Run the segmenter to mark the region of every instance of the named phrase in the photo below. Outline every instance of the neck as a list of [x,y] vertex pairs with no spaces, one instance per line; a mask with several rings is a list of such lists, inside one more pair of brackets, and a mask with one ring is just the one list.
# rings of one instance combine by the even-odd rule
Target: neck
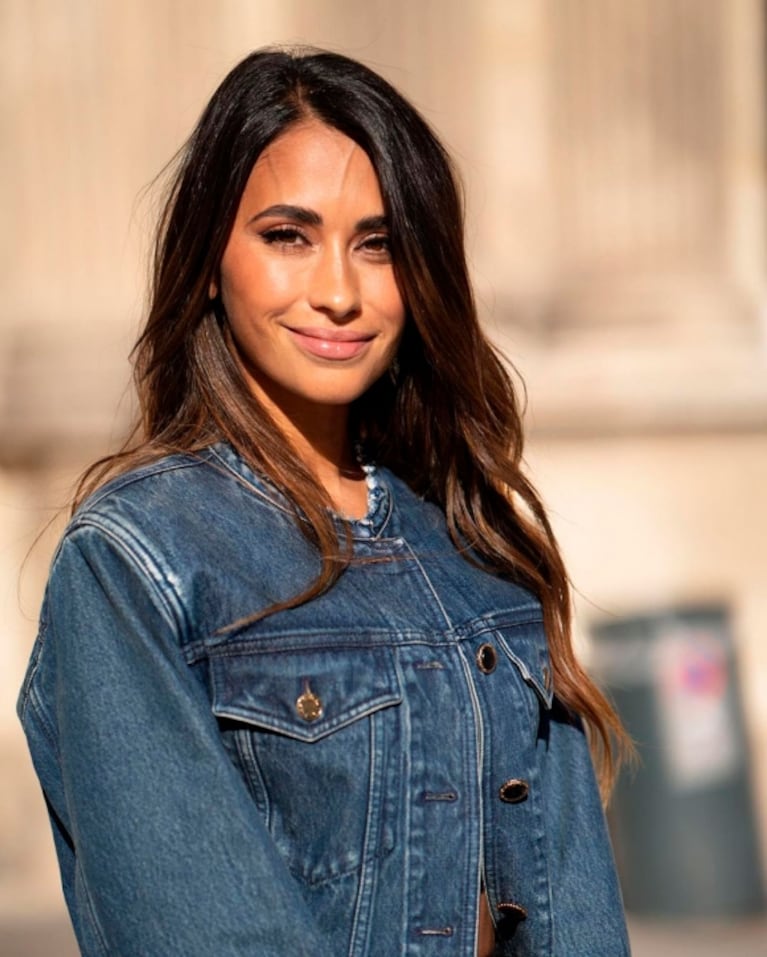
[[351,518],[363,517],[367,511],[367,490],[362,469],[356,460],[352,443],[349,436],[349,409],[347,405],[310,406],[299,403],[283,403],[279,405],[259,397],[295,450],[298,457],[324,488],[338,514]]
[[323,475],[340,475],[356,469],[353,447],[348,434],[348,410],[344,408],[329,407],[322,410],[322,414],[309,417],[287,415],[281,410],[271,410],[277,423],[291,443],[302,462],[319,477]]

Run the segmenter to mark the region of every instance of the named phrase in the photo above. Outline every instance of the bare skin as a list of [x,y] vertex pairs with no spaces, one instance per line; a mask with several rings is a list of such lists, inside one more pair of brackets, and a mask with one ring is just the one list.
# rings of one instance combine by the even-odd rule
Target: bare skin
[[495,938],[494,929],[486,894],[483,890],[480,898],[479,911],[479,921],[477,945],[477,957],[492,957],[495,945]]
[[366,513],[366,485],[352,452],[348,426],[349,406],[386,372],[395,355],[405,322],[405,309],[395,276],[389,241],[389,228],[377,176],[368,156],[351,138],[312,119],[290,128],[263,151],[250,174],[211,295],[221,295],[227,317],[230,341],[252,391],[293,444],[299,456],[326,489],[338,512],[352,519]]

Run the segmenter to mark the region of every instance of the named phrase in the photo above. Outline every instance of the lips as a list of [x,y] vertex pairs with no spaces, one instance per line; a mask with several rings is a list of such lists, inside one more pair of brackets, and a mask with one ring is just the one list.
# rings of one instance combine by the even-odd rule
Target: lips
[[338,361],[354,358],[365,351],[375,336],[371,333],[363,333],[355,330],[345,329],[328,329],[317,327],[302,327],[296,328],[286,327],[293,340],[301,350],[313,356],[325,359]]

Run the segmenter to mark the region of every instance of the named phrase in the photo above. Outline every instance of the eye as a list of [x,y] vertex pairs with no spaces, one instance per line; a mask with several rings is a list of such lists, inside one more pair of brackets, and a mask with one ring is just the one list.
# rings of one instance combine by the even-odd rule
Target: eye
[[296,247],[304,245],[308,240],[298,228],[291,226],[277,226],[266,230],[261,234],[263,241],[269,245],[278,245],[286,247]]
[[364,238],[360,244],[361,249],[379,259],[382,259],[388,262],[391,261],[391,243],[389,233],[376,233]]

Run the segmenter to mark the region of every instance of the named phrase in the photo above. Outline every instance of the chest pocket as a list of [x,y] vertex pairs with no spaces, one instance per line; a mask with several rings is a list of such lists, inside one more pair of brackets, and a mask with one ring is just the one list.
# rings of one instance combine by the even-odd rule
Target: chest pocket
[[546,710],[551,710],[554,695],[552,670],[545,632],[541,621],[532,621],[503,627],[497,630],[496,635],[500,645],[516,668],[520,676],[527,686],[533,690],[539,701]]
[[387,853],[394,845],[401,745],[399,708],[402,696],[393,649],[378,647],[344,647],[259,650],[249,647],[215,649],[210,660],[213,706],[230,750],[264,816],[277,846],[293,874],[310,884],[318,884],[354,871],[371,859]]

